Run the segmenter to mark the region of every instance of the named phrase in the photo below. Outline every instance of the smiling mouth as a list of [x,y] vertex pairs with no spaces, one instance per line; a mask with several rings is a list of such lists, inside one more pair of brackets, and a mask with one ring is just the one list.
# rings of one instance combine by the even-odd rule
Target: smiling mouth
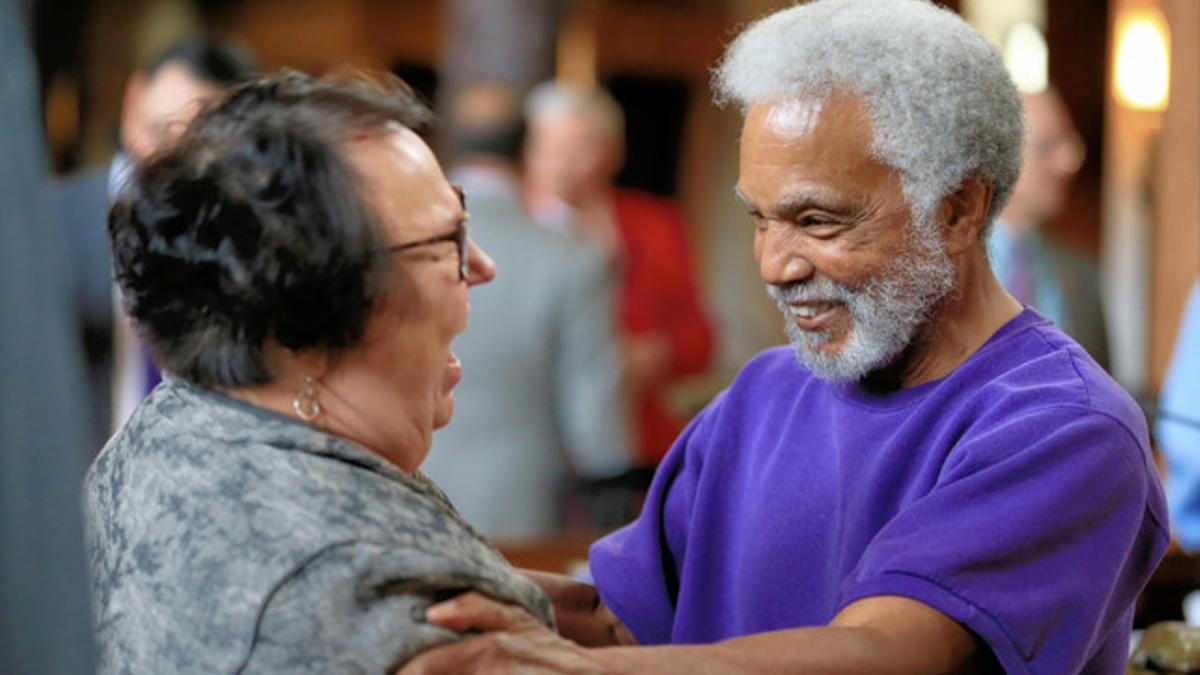
[[792,312],[796,316],[804,318],[813,318],[834,308],[836,303],[826,302],[808,303],[791,305]]
[[463,370],[462,363],[452,351],[447,357],[445,375],[443,383],[445,391],[449,391],[454,388],[462,378],[463,374]]
[[796,325],[803,330],[810,331],[825,329],[842,304],[834,302],[804,302],[789,305],[790,314]]

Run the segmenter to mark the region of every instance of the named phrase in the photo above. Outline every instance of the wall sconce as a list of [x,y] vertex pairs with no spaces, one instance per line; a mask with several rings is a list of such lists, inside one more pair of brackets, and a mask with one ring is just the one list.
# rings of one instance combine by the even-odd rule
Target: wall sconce
[[1048,48],[1043,33],[1032,21],[1022,21],[1014,26],[1009,32],[1005,40],[1003,51],[1003,58],[1008,71],[1019,91],[1024,94],[1036,94],[1045,91],[1048,86]]
[[1046,39],[1041,30],[1031,22],[1021,22],[1008,31],[1008,36],[1004,42],[1004,64],[1021,94],[1041,94],[1049,83],[1049,50],[1046,46]]
[[1161,112],[1167,107],[1169,96],[1170,68],[1170,36],[1169,29],[1162,15],[1156,8],[1126,10],[1118,16],[1116,23],[1116,51],[1114,77],[1114,89],[1118,103],[1133,109]]

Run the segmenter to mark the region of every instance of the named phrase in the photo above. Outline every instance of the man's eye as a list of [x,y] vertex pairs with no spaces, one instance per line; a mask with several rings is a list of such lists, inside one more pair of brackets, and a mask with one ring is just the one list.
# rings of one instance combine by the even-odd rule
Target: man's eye
[[838,221],[826,215],[820,214],[807,214],[798,218],[797,223],[803,227],[808,228],[813,228],[832,227],[840,224]]

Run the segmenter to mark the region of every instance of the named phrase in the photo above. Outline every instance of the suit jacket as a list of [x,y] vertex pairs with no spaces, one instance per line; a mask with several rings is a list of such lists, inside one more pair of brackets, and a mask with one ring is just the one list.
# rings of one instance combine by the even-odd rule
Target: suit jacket
[[53,225],[52,207],[46,201],[49,183],[38,98],[38,78],[20,3],[0,0],[0,165],[0,673],[39,675],[92,671],[81,526],[78,507],[78,484],[87,463],[86,418],[82,361],[75,340],[75,318],[70,306],[67,271],[71,265]]
[[552,626],[550,603],[538,587],[513,569],[456,514],[439,490],[420,474],[410,475],[362,448],[300,422],[168,376],[99,455],[85,479],[85,513],[101,674],[192,673],[389,674],[419,651],[456,638],[456,634],[423,622],[424,610],[433,603],[472,589],[521,606]]
[[620,359],[614,323],[615,273],[603,253],[541,228],[523,213],[514,184],[499,177],[483,178],[475,171],[462,175],[471,217],[471,237],[497,262],[496,280],[471,290],[472,311],[468,330],[454,341],[454,353],[463,361],[465,375],[455,392],[455,413],[450,425],[434,434],[433,450],[423,469],[443,487],[464,516],[487,536],[503,538],[527,537],[552,532],[562,524],[562,497],[576,477],[603,478],[618,474],[629,467],[629,431],[620,391]]
[[110,434],[112,419],[112,380],[114,364],[114,288],[113,267],[107,231],[107,215],[109,204],[110,164],[63,179],[56,187],[57,227],[68,248],[71,298],[79,325],[79,334],[86,361],[91,422],[90,442],[93,453],[102,446]]
[[1083,253],[1064,246],[1036,230],[1015,237],[1004,223],[996,221],[989,242],[989,254],[997,276],[1003,285],[1011,290],[1014,256],[1020,246],[1026,257],[1032,284],[1032,306],[1076,341],[1106,370],[1109,366],[1109,350],[1097,264]]

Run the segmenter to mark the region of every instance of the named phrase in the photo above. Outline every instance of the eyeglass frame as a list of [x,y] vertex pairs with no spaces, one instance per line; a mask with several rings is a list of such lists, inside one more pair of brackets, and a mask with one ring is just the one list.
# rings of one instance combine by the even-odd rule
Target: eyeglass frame
[[397,253],[421,247],[447,242],[452,242],[456,243],[459,260],[459,273],[460,281],[467,281],[470,273],[469,264],[469,233],[467,222],[470,218],[470,213],[465,211],[466,203],[465,196],[462,186],[457,184],[450,184],[459,197],[464,213],[463,217],[458,222],[454,231],[446,234],[434,236],[429,238],[386,247],[384,251],[388,253]]

